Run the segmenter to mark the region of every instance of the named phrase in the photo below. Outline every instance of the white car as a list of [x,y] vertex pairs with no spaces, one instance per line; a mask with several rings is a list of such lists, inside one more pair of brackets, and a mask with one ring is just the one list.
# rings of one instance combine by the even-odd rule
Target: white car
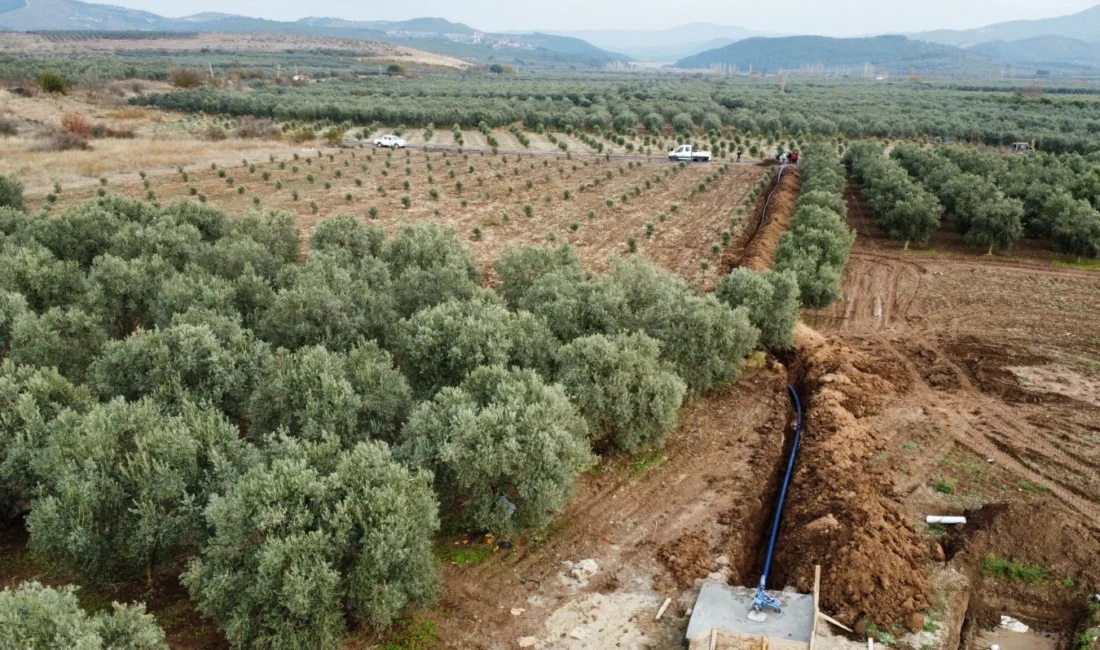
[[406,141],[395,135],[390,134],[388,135],[384,135],[374,139],[373,143],[375,147],[386,147],[395,149],[398,148],[405,148],[407,145]]
[[676,149],[669,152],[668,157],[670,161],[695,162],[707,162],[711,160],[711,152],[708,151],[696,150],[691,144],[679,145]]

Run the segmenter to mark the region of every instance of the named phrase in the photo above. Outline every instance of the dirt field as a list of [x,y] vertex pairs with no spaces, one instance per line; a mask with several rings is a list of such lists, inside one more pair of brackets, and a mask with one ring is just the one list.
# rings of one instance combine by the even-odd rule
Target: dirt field
[[[989,258],[962,247],[959,235],[941,229],[925,250],[903,251],[874,228],[857,194],[849,192],[850,222],[859,235],[848,266],[844,297],[831,309],[805,316],[808,323],[853,347],[860,370],[888,381],[890,399],[836,427],[850,445],[855,431],[866,434],[862,487],[871,486],[892,517],[899,513],[911,530],[903,537],[908,544],[918,532],[930,545],[926,561],[957,558],[955,564],[973,583],[963,641],[1004,613],[1015,616],[1042,630],[1071,634],[1082,612],[1086,594],[1096,591],[1100,580],[1100,411],[1093,388],[1100,370],[1100,273],[1054,267],[1053,256],[1034,242],[1023,242],[1010,256]],[[990,556],[1042,567],[1042,577],[1027,580],[995,578],[981,567]],[[922,525],[925,514],[965,514],[976,520],[937,543],[941,530]],[[835,556],[825,580],[857,585],[869,564],[839,567]],[[872,572],[897,578],[882,569],[889,563],[871,562]],[[791,577],[804,587],[806,566]],[[935,594],[929,613],[943,610]],[[890,543],[894,558],[904,557],[896,543]],[[862,531],[870,519],[852,521]],[[887,538],[872,534],[871,546]]]
[[[190,187],[212,204],[232,214],[256,208],[255,198],[263,209],[288,210],[299,214],[304,238],[325,215],[350,213],[392,232],[402,223],[429,220],[454,228],[468,242],[486,273],[505,247],[567,241],[575,245],[582,260],[593,270],[604,270],[613,258],[629,252],[631,239],[639,253],[704,288],[716,282],[724,231],[737,231],[736,210],[764,171],[755,165],[731,165],[727,174],[719,175],[719,164],[678,166],[662,161],[608,161],[591,156],[500,155],[364,149],[282,149],[277,156],[259,146],[248,155],[248,166],[239,159],[221,163],[184,166],[187,182],[175,168],[148,174],[149,190],[134,170],[111,176],[105,190],[143,199],[151,190],[158,202],[191,197]],[[100,186],[95,182],[62,191],[53,210],[94,197]],[[34,210],[43,206],[52,186],[33,185],[29,202]],[[692,190],[711,177],[707,190],[693,197]],[[194,155],[194,151],[181,147],[179,156]]]

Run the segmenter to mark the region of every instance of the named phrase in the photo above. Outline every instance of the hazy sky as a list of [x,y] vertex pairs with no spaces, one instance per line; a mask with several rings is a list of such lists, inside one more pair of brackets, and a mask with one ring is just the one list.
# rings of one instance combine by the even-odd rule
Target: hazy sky
[[358,20],[397,20],[426,16],[438,16],[488,31],[569,30],[620,28],[663,28],[698,21],[741,26],[763,31],[840,36],[888,32],[904,32],[943,28],[970,28],[1008,20],[1050,17],[1072,13],[1099,4],[1100,0],[786,0],[780,3],[740,0],[554,0],[549,6],[533,0],[402,0],[395,2],[343,0],[188,0],[90,0],[151,11],[163,15],[175,17],[203,11],[215,11],[290,21],[307,16],[327,16]]

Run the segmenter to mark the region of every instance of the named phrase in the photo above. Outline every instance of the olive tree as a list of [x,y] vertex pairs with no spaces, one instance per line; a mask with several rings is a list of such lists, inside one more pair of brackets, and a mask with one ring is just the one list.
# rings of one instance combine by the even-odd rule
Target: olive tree
[[321,220],[314,228],[310,240],[312,251],[322,251],[345,250],[355,259],[367,256],[380,256],[385,239],[383,231],[376,227],[367,228],[359,219],[349,215],[339,215]]
[[404,442],[399,452],[409,463],[434,472],[437,493],[450,512],[456,512],[463,522],[471,527],[505,533],[524,527],[540,528],[549,523],[553,512],[563,506],[571,493],[577,476],[591,465],[593,460],[585,436],[587,427],[560,387],[546,385],[532,370],[494,366],[475,369],[458,387],[445,388],[414,410],[403,432]]
[[98,319],[78,308],[64,309],[56,307],[40,315],[28,311],[17,317],[12,327],[10,357],[15,363],[45,368],[55,368],[64,376],[75,383],[83,383],[87,376],[88,368],[107,341],[107,335]]
[[210,494],[223,491],[232,479],[249,464],[249,450],[239,439],[237,429],[214,410],[187,405],[178,415],[166,415],[150,400],[128,403],[119,399],[93,408],[85,415],[66,410],[50,423],[49,443],[32,465],[43,485],[27,520],[32,548],[63,564],[78,569],[94,581],[143,572],[151,585],[157,563],[173,558],[178,552],[196,547],[206,533],[201,514]]
[[393,440],[411,405],[411,393],[404,377],[394,368],[392,357],[372,343],[366,342],[354,348],[346,355],[319,347],[302,348],[294,352],[280,351],[261,374],[251,399],[252,433],[256,437],[281,430],[300,438],[315,440],[331,433],[347,446],[373,438]]
[[19,293],[25,298],[29,309],[41,312],[51,308],[68,306],[78,301],[85,293],[85,281],[79,265],[75,262],[58,260],[49,250],[37,243],[26,247],[6,242],[0,250],[0,257],[5,261],[0,266],[0,289]]
[[756,346],[760,334],[749,322],[746,309],[733,310],[711,295],[701,298],[695,295],[682,280],[642,259],[634,258],[629,260],[617,260],[604,280],[619,289],[624,297],[622,316],[617,329],[640,330],[660,342],[662,357],[670,362],[687,386],[689,393],[698,395],[714,386],[737,380],[743,361]]
[[261,244],[279,264],[289,264],[297,262],[299,257],[300,239],[297,223],[298,216],[289,212],[251,212],[240,216],[233,223],[235,232],[245,236]]
[[267,345],[255,339],[251,331],[241,329],[234,324],[216,329],[201,323],[181,323],[150,331],[138,331],[125,339],[108,343],[90,368],[91,384],[102,398],[122,397],[131,402],[148,396],[173,412],[189,402],[205,402],[217,407],[236,421],[247,420],[247,406],[258,376],[271,354]]
[[85,388],[73,385],[55,370],[16,365],[5,359],[0,366],[0,521],[27,510],[31,496],[39,481],[32,466],[32,460],[41,454],[48,441],[48,424],[67,408],[79,414],[91,407],[91,396]]
[[1087,201],[1074,199],[1066,193],[1060,192],[1052,196],[1043,209],[1043,220],[1050,225],[1050,233],[1058,251],[1079,257],[1096,257],[1100,252],[1100,214]]
[[96,315],[113,338],[123,338],[140,327],[148,329],[154,326],[152,309],[163,281],[177,272],[162,258],[156,256],[127,260],[108,254],[95,258],[88,275],[87,282],[88,290],[82,302],[88,312]]
[[558,339],[564,342],[592,334],[617,332],[624,316],[626,298],[622,288],[604,279],[585,275],[579,277],[574,270],[567,268],[551,272],[536,279],[518,302],[518,307],[533,314],[543,322]]
[[576,339],[559,350],[560,369],[558,379],[567,394],[589,424],[595,445],[609,444],[630,453],[648,445],[662,444],[677,423],[677,417],[686,389],[684,382],[660,362],[658,342],[642,333],[610,335],[594,335]]
[[500,280],[498,292],[511,307],[517,306],[527,292],[538,279],[556,271],[572,272],[578,279],[584,278],[584,271],[573,247],[566,243],[556,247],[533,246],[516,249],[506,249],[494,266]]
[[200,557],[192,561],[183,581],[200,611],[216,620],[233,647],[243,649],[336,650],[349,617],[376,630],[386,627],[410,605],[432,600],[440,582],[432,554],[432,535],[439,529],[438,508],[427,473],[408,470],[393,460],[383,443],[361,443],[344,452],[333,439],[310,442],[284,438],[269,442],[266,460],[250,468],[223,496],[214,497],[205,513],[212,533]]
[[6,587],[0,593],[0,647],[16,649],[67,650],[168,650],[164,633],[152,615],[146,613],[144,604],[127,605],[113,602],[110,612],[103,610],[89,617],[80,607],[76,588],[70,585],[54,588],[30,580],[14,588]]
[[334,350],[347,350],[363,339],[385,341],[390,337],[396,320],[388,270],[383,263],[371,256],[352,261],[345,252],[313,253],[302,269],[289,269],[282,274],[284,287],[276,294],[270,307],[265,311],[258,324],[258,333],[276,346],[292,349],[313,345],[322,345]]
[[748,269],[740,268],[720,280],[714,294],[721,301],[735,309],[742,306],[748,309],[749,322],[761,332],[760,344],[771,349],[789,349],[793,344],[793,329],[798,320],[799,292],[797,277],[793,271],[756,273]]
[[394,236],[387,241],[382,251],[382,257],[390,269],[397,312],[402,317],[408,317],[420,309],[433,306],[454,298],[468,298],[474,295],[479,275],[471,252],[458,238],[453,230],[445,229],[431,223],[403,225]]
[[455,386],[470,372],[480,366],[513,364],[533,369],[550,377],[553,354],[558,343],[546,326],[528,312],[510,312],[488,292],[469,300],[452,300],[418,312],[405,322],[400,347],[401,364],[417,394],[427,398],[444,386]]
[[991,255],[995,249],[1008,249],[1023,235],[1022,221],[1024,212],[1022,202],[1017,199],[1007,199],[998,190],[995,195],[981,202],[970,218],[969,227],[964,236],[964,241],[970,246],[984,246],[988,247],[987,254]]

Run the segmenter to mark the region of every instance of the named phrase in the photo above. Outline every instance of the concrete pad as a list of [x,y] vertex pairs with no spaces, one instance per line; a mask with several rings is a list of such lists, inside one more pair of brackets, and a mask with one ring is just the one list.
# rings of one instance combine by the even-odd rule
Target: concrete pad
[[[814,609],[813,596],[787,592],[769,592],[782,606],[782,614],[777,614],[772,610],[766,611],[765,621],[753,621],[749,617],[756,590],[705,581],[693,609],[687,632],[689,642],[700,634],[710,634],[711,629],[749,637],[759,637],[768,636],[770,642],[786,641],[795,644],[809,644],[814,630]],[[788,645],[777,642],[777,646]]]

